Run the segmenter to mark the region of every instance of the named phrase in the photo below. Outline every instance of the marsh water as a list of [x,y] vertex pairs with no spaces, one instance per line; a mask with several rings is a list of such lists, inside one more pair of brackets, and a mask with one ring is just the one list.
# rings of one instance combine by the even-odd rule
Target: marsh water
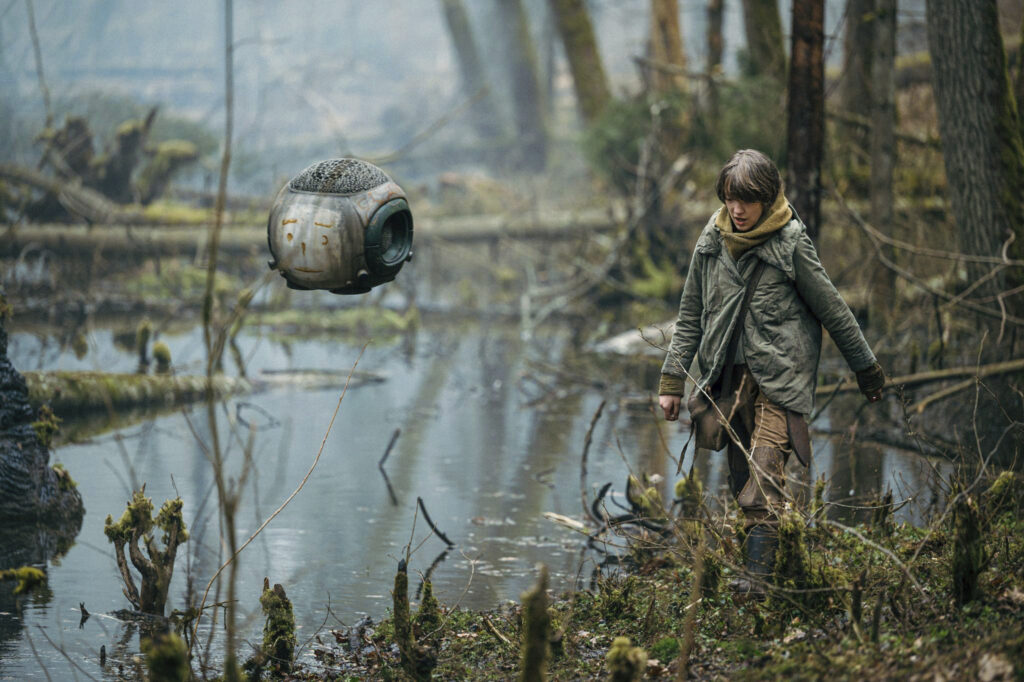
[[[550,566],[554,590],[567,590],[579,575],[588,576],[601,557],[584,551],[581,536],[543,517],[546,511],[581,519],[580,476],[584,439],[601,400],[608,403],[595,425],[587,465],[587,492],[613,481],[612,512],[630,471],[661,474],[666,500],[675,479],[675,457],[687,439],[684,427],[655,419],[647,389],[652,379],[651,362],[596,357],[577,340],[574,323],[549,324],[524,335],[514,320],[464,317],[457,322],[427,315],[416,332],[373,341],[363,350],[363,338],[277,337],[249,327],[237,339],[248,377],[258,377],[263,370],[324,370],[343,373],[354,365],[383,379],[349,389],[331,426],[342,385],[319,388],[285,384],[226,400],[218,411],[229,471],[240,472],[251,433],[252,472],[244,487],[238,519],[240,538],[247,538],[302,481],[323,443],[322,455],[303,490],[240,556],[239,596],[245,640],[258,643],[262,625],[258,601],[264,578],[283,585],[294,604],[300,644],[323,629],[387,615],[396,565],[411,542],[411,584],[431,568],[435,592],[444,604],[487,609],[517,597],[535,578],[538,561]],[[201,592],[222,560],[214,483],[205,449],[210,437],[204,407],[171,412],[55,448],[54,456],[77,480],[87,512],[73,548],[48,567],[48,592],[10,605],[0,613],[0,679],[45,679],[44,667],[56,680],[74,675],[70,660],[96,678],[112,673],[117,663],[137,653],[137,637],[109,612],[127,607],[111,547],[103,533],[104,518],[121,514],[133,488],[144,483],[155,504],[180,494],[192,538],[180,550],[167,610],[184,607],[187,589]],[[837,515],[852,514],[843,504],[862,502],[887,489],[912,502],[898,510],[896,518],[913,521],[926,512],[935,463],[909,452],[849,443],[847,439],[819,436],[811,472],[791,471],[803,480],[826,476]],[[81,360],[59,342],[56,330],[12,331],[9,353],[17,368],[135,370],[136,355],[114,343],[115,331],[98,323],[89,331],[89,351]],[[202,330],[189,326],[162,334],[180,371],[200,371],[203,355]],[[695,466],[710,493],[723,496],[727,477],[722,456],[701,452]],[[416,507],[420,497],[438,529],[455,544],[451,550],[431,532]],[[815,425],[841,427],[852,418],[831,407]],[[402,430],[382,467],[378,465],[396,428]],[[80,627],[80,602],[94,615]],[[100,646],[107,647],[107,669],[99,667]],[[682,464],[689,469],[695,456],[688,450]]]

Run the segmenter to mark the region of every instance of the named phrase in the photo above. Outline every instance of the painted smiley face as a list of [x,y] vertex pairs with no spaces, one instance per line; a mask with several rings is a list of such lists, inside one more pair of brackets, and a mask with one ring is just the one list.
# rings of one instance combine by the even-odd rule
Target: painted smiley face
[[296,273],[302,273],[302,277],[314,280],[327,278],[339,259],[340,255],[340,231],[341,217],[337,212],[322,206],[296,206],[291,210],[284,212],[280,219],[278,232],[281,238],[281,260],[284,269]]

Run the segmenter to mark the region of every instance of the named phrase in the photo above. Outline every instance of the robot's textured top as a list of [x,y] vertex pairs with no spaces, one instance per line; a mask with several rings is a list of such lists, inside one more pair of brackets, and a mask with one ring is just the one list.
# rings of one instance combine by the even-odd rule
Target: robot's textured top
[[289,188],[295,191],[328,194],[349,195],[359,193],[379,186],[389,181],[389,177],[379,168],[369,163],[350,158],[324,160],[310,166],[289,182]]

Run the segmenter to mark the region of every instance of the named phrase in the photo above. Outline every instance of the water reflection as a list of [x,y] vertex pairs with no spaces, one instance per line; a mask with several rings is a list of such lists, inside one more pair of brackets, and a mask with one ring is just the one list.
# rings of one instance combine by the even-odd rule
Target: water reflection
[[[490,607],[516,597],[533,581],[533,565],[543,560],[552,569],[554,589],[569,588],[583,560],[578,536],[542,518],[545,511],[580,517],[580,457],[585,434],[601,399],[609,402],[595,429],[588,465],[588,495],[610,480],[621,492],[629,470],[663,475],[666,500],[675,477],[674,457],[688,438],[680,426],[655,419],[647,405],[619,399],[637,392],[648,369],[582,357],[570,330],[537,330],[527,343],[513,325],[433,324],[429,320],[415,336],[367,348],[358,369],[384,374],[388,380],[354,389],[345,398],[317,470],[302,492],[241,556],[239,594],[245,638],[259,638],[259,597],[264,576],[285,586],[294,603],[303,641],[332,613],[350,625],[366,612],[376,617],[386,614],[396,562],[411,542],[413,575],[431,572],[439,599],[469,607]],[[39,667],[19,630],[42,625],[79,661],[94,659],[101,645],[115,652],[118,637],[133,635],[98,615],[125,607],[113,554],[101,528],[106,514],[119,514],[133,487],[145,483],[156,505],[180,493],[192,537],[180,553],[167,609],[183,607],[190,577],[199,592],[222,561],[212,475],[200,442],[211,437],[202,410],[174,412],[85,443],[62,446],[55,454],[76,477],[87,511],[79,540],[60,563],[49,568],[52,597],[47,604],[0,605],[0,636],[9,642],[0,662],[0,677],[41,678]],[[287,386],[229,401],[218,413],[222,433],[239,432],[226,448],[230,470],[240,467],[247,423],[258,424],[252,455],[256,468],[241,499],[239,538],[246,538],[290,494],[306,472],[326,432],[340,390]],[[832,481],[829,500],[855,506],[890,487],[898,499],[913,495],[926,502],[901,508],[897,519],[914,519],[925,511],[932,466],[914,454],[817,437],[811,471],[790,471],[807,482],[823,474]],[[264,369],[318,368],[343,372],[352,366],[363,345],[328,338],[275,341],[251,331],[237,337],[251,377]],[[79,366],[83,361],[34,334],[11,334],[11,359],[22,367],[45,355],[46,367]],[[721,496],[727,486],[723,456],[699,452],[695,463],[708,492]],[[162,335],[177,363],[195,360],[202,334],[193,329]],[[436,525],[457,544],[441,561],[445,546],[419,518],[412,534],[417,497],[422,497]],[[385,466],[398,505],[393,504],[377,465],[396,427],[403,430]],[[107,349],[109,369],[134,370],[134,353]],[[70,670],[63,658],[51,650],[44,657],[51,672]],[[82,600],[94,615],[79,631],[77,607]],[[111,331],[98,329],[91,338],[109,338]],[[683,464],[688,469],[695,457],[687,451]]]

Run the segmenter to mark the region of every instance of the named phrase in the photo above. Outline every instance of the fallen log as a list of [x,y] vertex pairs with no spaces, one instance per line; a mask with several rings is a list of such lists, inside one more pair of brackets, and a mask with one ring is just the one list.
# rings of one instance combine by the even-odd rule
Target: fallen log
[[[1024,358],[1001,362],[974,366],[943,369],[886,378],[885,388],[891,388],[897,386],[912,386],[951,379],[978,378],[1024,370]],[[820,396],[859,390],[856,381],[847,380],[842,382],[818,386],[816,390],[816,395]],[[962,383],[964,388],[970,385],[970,382]]]
[[[196,401],[205,397],[207,378],[202,376],[152,375],[82,371],[63,371],[47,372],[23,372],[29,391],[29,401],[34,406],[48,404],[61,418],[92,412],[144,407],[168,407]],[[251,392],[254,384],[242,378],[219,375],[213,378],[214,395],[218,398]]]

